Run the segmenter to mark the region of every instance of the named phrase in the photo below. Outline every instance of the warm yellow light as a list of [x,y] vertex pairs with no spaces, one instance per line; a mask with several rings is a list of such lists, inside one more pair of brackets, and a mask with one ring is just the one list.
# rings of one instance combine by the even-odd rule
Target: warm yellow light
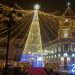
[[68,19],[65,19],[65,22],[68,22]]
[[40,7],[37,3],[34,7],[35,10],[39,10]]
[[57,57],[55,54],[55,59]]
[[30,50],[28,53],[31,54]]
[[[33,20],[32,20],[29,32],[25,45],[24,49],[23,54],[32,54],[33,55],[35,53],[42,54],[42,44],[40,30],[40,26],[39,22],[38,13],[37,11],[34,12]],[[37,10],[40,8],[38,4],[37,3],[34,7],[35,10]]]
[[68,6],[70,6],[70,2],[68,2]]
[[64,29],[63,33],[65,38],[69,37],[69,33],[68,29]]
[[64,57],[61,57],[61,61],[64,61]]

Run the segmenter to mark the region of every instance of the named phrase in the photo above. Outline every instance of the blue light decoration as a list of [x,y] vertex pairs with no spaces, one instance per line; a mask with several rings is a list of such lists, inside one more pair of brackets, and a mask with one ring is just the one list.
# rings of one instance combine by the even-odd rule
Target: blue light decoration
[[72,71],[71,69],[72,74],[75,74],[75,64],[72,64]]
[[35,56],[34,54],[34,58],[33,65],[35,67],[44,67],[43,56],[36,54]]
[[23,54],[21,58],[21,62],[29,62],[29,60],[31,56],[30,54]]
[[30,55],[32,54],[23,54],[21,58],[21,62],[26,62],[31,63],[32,61],[32,67],[44,67],[43,56],[38,54]]

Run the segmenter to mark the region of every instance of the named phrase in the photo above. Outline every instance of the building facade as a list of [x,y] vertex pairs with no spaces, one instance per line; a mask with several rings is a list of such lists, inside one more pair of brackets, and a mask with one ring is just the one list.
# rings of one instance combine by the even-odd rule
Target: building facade
[[[45,48],[44,49],[46,52],[46,58],[45,56],[46,61],[44,62],[55,63],[59,63],[60,67],[63,69],[68,69],[68,67],[69,67],[73,64],[75,63],[75,19],[73,18],[73,14],[71,17],[71,14],[67,16],[65,15],[64,14],[60,20],[59,18],[59,24],[60,24],[58,32],[58,36],[57,39],[54,40],[48,43],[44,46]],[[67,12],[71,11],[69,10],[70,8],[69,6],[65,14],[67,14]]]

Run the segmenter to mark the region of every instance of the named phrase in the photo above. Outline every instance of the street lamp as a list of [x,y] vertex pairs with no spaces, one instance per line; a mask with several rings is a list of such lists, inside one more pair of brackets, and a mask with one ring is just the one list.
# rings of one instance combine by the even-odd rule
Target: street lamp
[[16,11],[15,12],[11,11],[11,12],[6,14],[6,17],[9,18],[4,20],[5,26],[6,24],[8,29],[7,36],[7,45],[6,50],[6,54],[5,61],[6,59],[5,63],[4,74],[4,75],[8,75],[8,62],[9,58],[8,60],[9,47],[10,37],[10,29],[13,24],[17,22],[15,21],[13,16],[12,13],[13,15]]
[[7,20],[5,20],[5,24],[6,24],[8,28],[7,39],[7,43],[6,52],[6,56],[5,61],[6,59],[5,66],[4,73],[5,71],[4,75],[8,75],[8,57],[9,47],[10,35],[10,29],[13,21],[12,17],[12,13],[10,13],[5,16],[9,19]]

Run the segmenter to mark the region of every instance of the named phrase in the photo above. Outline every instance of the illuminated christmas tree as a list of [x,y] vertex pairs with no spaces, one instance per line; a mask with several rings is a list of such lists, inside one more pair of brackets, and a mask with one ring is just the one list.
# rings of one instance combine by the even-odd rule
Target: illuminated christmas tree
[[[37,63],[37,61],[42,61],[40,60],[42,57],[41,53],[42,55],[42,44],[41,40],[40,27],[39,23],[38,14],[39,5],[37,5],[39,4],[35,5],[34,10],[35,8],[34,13],[34,14],[33,18],[29,32],[28,36],[24,49],[23,54],[21,60],[22,61],[30,61],[30,60],[32,57],[34,61],[34,65],[36,65],[36,67],[39,67]],[[42,65],[42,62],[40,62],[39,65]],[[41,58],[40,56],[41,54]]]

